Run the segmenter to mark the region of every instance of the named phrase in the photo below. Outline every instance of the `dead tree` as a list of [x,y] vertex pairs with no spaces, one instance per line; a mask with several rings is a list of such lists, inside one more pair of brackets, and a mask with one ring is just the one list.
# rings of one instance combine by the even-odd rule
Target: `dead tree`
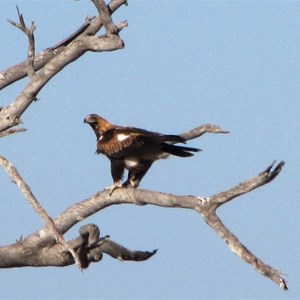
[[[125,188],[117,189],[111,196],[107,191],[103,191],[71,206],[53,220],[42,207],[24,180],[13,165],[5,158],[0,155],[0,163],[15,184],[16,183],[30,204],[45,221],[46,225],[41,229],[11,245],[0,247],[0,268],[7,268],[31,266],[66,266],[77,263],[80,268],[87,268],[91,262],[96,262],[100,261],[104,253],[117,259],[126,260],[143,261],[154,255],[156,251],[132,251],[114,242],[107,236],[101,237],[99,228],[93,224],[84,225],[80,228],[79,236],[69,241],[65,241],[63,235],[76,224],[93,214],[109,206],[117,204],[154,205],[165,207],[172,207],[193,209],[203,217],[206,222],[227,245],[232,252],[251,265],[257,271],[272,280],[284,290],[288,289],[286,282],[279,271],[266,264],[247,249],[239,240],[222,222],[216,212],[219,207],[233,199],[270,182],[278,175],[284,166],[284,162],[274,163],[256,176],[237,185],[226,191],[218,193],[209,197],[189,196],[179,196],[140,189]],[[123,20],[117,27],[113,22],[110,15],[121,6],[127,4],[126,0],[112,0],[107,6],[103,0],[92,0],[98,12],[97,16],[93,18],[87,18],[82,26],[63,41],[36,54],[35,50],[34,35],[35,25],[33,21],[30,27],[26,26],[23,16],[18,12],[19,22],[8,21],[27,35],[29,44],[26,61],[0,72],[0,90],[27,76],[30,80],[14,101],[0,110],[0,137],[27,130],[17,127],[21,122],[21,116],[31,104],[35,101],[38,94],[48,81],[69,64],[75,61],[86,52],[91,51],[95,52],[112,51],[124,48],[124,43],[119,35],[120,31],[127,26],[127,22]],[[217,126],[208,124],[196,128],[180,135],[187,140],[199,137],[205,133],[227,133]],[[100,36],[95,35],[104,26],[106,33]]]

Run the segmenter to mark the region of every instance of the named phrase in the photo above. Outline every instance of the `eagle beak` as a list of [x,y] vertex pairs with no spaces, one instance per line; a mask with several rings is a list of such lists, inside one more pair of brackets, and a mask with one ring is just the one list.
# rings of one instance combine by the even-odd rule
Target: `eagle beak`
[[85,123],[89,123],[90,124],[92,120],[91,119],[90,115],[89,115],[85,117],[83,122]]

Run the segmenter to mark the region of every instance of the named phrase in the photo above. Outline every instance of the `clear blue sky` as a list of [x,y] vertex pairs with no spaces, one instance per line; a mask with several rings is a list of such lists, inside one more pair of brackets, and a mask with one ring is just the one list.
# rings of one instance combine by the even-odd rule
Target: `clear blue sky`
[[[126,205],[111,207],[82,222],[67,233],[66,238],[73,238],[82,224],[96,223],[104,235],[109,234],[113,240],[133,249],[145,250],[160,249],[154,257],[144,263],[120,262],[105,256],[100,264],[92,264],[82,275],[75,266],[63,268],[31,268],[0,270],[0,299],[178,299],[237,298],[287,299],[300,297],[299,247],[300,243],[299,167],[300,65],[300,2],[296,1],[221,1],[130,1],[128,7],[122,7],[113,17],[115,23],[127,19],[130,26],[120,33],[126,44],[125,50],[108,53],[88,53],[65,69],[46,86],[37,97],[41,100],[31,106],[22,117],[27,132],[1,139],[1,153],[14,163],[41,203],[54,217],[72,204],[89,197],[112,183],[108,159],[95,155],[95,138],[90,128],[82,122],[88,113],[97,113],[117,124],[131,125],[165,133],[180,133],[205,123],[217,124],[232,133],[228,135],[206,135],[188,144],[204,150],[193,158],[185,159],[173,158],[155,163],[142,182],[140,187],[169,193],[208,196],[228,188],[259,173],[275,159],[286,161],[286,165],[279,177],[269,184],[222,207],[219,212],[223,221],[253,253],[269,264],[285,273],[291,291],[284,292],[235,256],[195,211]],[[90,1],[0,1],[1,70],[26,59],[27,41],[24,35],[8,23],[5,19],[17,20],[16,4],[24,15],[26,22],[35,21],[37,27],[35,37],[38,52],[61,40],[80,26],[86,15],[95,15],[96,11]],[[1,226],[0,245],[14,243],[21,235],[26,236],[44,225],[31,209],[16,186],[11,183],[6,173],[0,170]],[[27,79],[1,91],[1,106],[10,103],[27,83]]]

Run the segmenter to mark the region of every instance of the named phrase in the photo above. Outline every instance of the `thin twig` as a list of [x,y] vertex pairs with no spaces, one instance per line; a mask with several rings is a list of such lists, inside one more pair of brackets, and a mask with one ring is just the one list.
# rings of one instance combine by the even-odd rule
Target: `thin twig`
[[19,128],[15,129],[11,129],[1,132],[0,133],[0,138],[10,135],[17,133],[26,131],[28,129],[24,128]]
[[227,191],[218,193],[211,197],[210,196],[210,201],[216,205],[216,208],[241,195],[249,192],[273,180],[281,171],[286,162],[282,161],[273,169],[275,161],[270,165],[265,170],[256,176],[235,186]]
[[226,134],[230,132],[228,131],[226,131],[220,128],[219,126],[211,124],[206,124],[195,128],[187,132],[180,134],[180,135],[183,139],[188,140],[194,139],[199,137],[206,133],[222,134]]
[[105,28],[108,35],[111,34],[118,34],[118,27],[113,23],[109,9],[105,2],[102,0],[90,0],[93,2],[97,9],[102,20],[103,25]]

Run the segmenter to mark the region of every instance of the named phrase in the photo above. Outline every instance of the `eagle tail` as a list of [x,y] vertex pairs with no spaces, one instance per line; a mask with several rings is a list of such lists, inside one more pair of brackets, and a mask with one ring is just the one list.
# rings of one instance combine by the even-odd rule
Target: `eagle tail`
[[194,154],[190,152],[197,152],[201,151],[201,149],[188,147],[182,146],[178,146],[172,145],[165,143],[162,150],[170,154],[181,157],[189,157],[194,155]]

